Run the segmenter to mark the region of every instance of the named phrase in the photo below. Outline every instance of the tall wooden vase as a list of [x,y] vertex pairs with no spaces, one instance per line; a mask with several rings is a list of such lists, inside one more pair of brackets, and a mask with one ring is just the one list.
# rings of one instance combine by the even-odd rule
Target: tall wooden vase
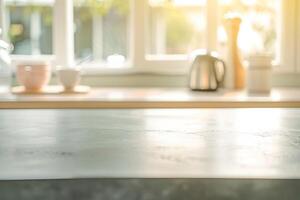
[[228,37],[228,45],[227,43],[228,49],[228,58],[227,59],[232,66],[231,67],[233,75],[232,77],[233,79],[233,87],[236,89],[243,89],[245,86],[245,74],[246,74],[244,66],[243,66],[241,54],[238,45],[238,39],[240,28],[241,23],[242,21],[240,17],[235,16],[233,17],[226,17],[225,22],[225,26]]

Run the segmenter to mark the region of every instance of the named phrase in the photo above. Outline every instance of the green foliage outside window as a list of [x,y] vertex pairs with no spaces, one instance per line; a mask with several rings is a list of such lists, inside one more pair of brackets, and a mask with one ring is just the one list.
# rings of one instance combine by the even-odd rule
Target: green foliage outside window
[[[83,20],[87,18],[91,18],[94,15],[98,15],[103,16],[109,13],[112,9],[118,12],[119,14],[126,15],[129,13],[129,5],[130,7],[128,0],[101,0],[103,1],[95,0],[74,0],[74,6],[77,11],[83,9],[83,12],[79,13],[82,19]],[[89,9],[84,9],[84,8],[88,8]]]

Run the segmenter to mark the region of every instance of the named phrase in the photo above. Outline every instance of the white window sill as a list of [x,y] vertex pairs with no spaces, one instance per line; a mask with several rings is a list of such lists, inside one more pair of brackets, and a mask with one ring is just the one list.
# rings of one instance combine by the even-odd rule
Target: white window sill
[[184,75],[188,74],[188,69],[183,67],[183,68],[174,67],[173,69],[164,69],[153,67],[154,68],[138,67],[132,67],[128,66],[130,67],[120,67],[122,68],[113,67],[107,68],[109,67],[83,67],[82,70],[82,74],[85,75],[89,76],[106,75],[128,75],[145,74],[164,75],[171,75],[169,76],[176,75]]
[[[145,58],[150,62],[142,66],[133,66],[133,64],[129,62],[119,66],[115,65],[108,65],[105,63],[97,62],[93,62],[87,63],[80,65],[82,71],[82,75],[86,76],[109,75],[128,75],[145,74],[168,75],[176,75],[174,76],[183,75],[187,75],[189,71],[189,64],[188,57],[183,55],[179,56],[178,55],[162,56],[149,56],[149,55]],[[55,65],[55,56],[51,55],[40,55],[36,56],[28,55],[12,55],[12,65],[15,66],[22,62],[27,61],[49,61],[54,67]],[[284,74],[296,74],[300,73],[300,71],[291,71],[291,68],[282,66],[278,64],[274,64],[273,69],[273,74],[277,75]],[[55,71],[55,66],[52,70]]]

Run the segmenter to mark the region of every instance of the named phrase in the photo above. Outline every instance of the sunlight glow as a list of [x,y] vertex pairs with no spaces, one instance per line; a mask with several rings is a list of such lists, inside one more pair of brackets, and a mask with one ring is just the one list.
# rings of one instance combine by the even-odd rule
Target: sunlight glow
[[[257,0],[241,0],[241,2],[247,6],[252,6],[256,4],[257,2]],[[229,5],[233,4],[233,0],[220,0],[221,5]]]
[[186,5],[184,6],[191,5],[200,5],[202,6],[206,4],[206,0],[173,0],[172,3],[173,1],[175,5]]
[[[275,56],[276,52],[276,46],[279,44],[275,44],[278,38],[277,31],[278,25],[276,17],[277,17],[280,11],[279,9],[280,5],[280,0],[267,1],[249,0],[219,0],[221,7],[222,13],[222,17],[226,16],[229,14],[237,14],[242,18],[242,23],[240,29],[238,43],[240,48],[245,56],[253,54],[262,53],[269,53]],[[219,35],[219,41],[222,42],[224,41],[220,39],[220,32]]]
[[[204,6],[206,4],[206,0],[172,0],[171,3],[176,6],[196,6],[194,5],[200,6]],[[149,4],[152,6],[161,6],[169,1],[163,0],[149,0]]]
[[256,4],[258,2],[255,0],[242,0],[243,3],[248,6],[252,6]]
[[[274,110],[266,112],[261,111],[261,109],[253,109],[248,111],[246,116],[242,111],[237,113],[234,118],[236,128],[239,130],[249,131],[253,130],[258,131],[271,131],[280,127],[281,119],[281,110]],[[255,124],[255,126],[252,125]]]
[[223,5],[230,5],[232,2],[232,0],[220,0],[220,4]]
[[205,29],[206,25],[205,18],[202,16],[198,14],[192,14],[194,15],[189,15],[189,20],[195,27],[197,31],[203,31]]

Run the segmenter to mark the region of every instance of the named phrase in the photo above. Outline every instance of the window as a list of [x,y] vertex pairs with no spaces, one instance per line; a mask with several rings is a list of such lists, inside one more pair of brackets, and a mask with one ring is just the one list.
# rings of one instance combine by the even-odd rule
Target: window
[[275,59],[277,52],[278,46],[280,42],[279,36],[280,16],[280,0],[222,0],[220,3],[220,17],[221,15],[220,24],[219,30],[221,33],[222,25],[224,28],[224,19],[228,13],[238,13],[242,19],[241,29],[240,30],[239,45],[244,55],[259,53],[266,53],[272,55]]
[[205,30],[206,26],[205,7],[206,2],[203,0],[193,0],[187,1],[173,0],[169,1],[155,0],[149,0],[148,20],[148,46],[147,53],[156,55],[163,54],[185,54],[199,48],[205,48]]
[[95,62],[106,62],[109,64],[124,64],[124,63],[128,57],[129,49],[128,51],[129,37],[129,8],[130,4],[128,0],[100,1],[78,0],[74,0],[75,48],[75,56],[76,60],[87,59],[93,60]]
[[189,54],[194,50],[200,48],[216,49],[221,51],[226,43],[226,32],[224,28],[224,17],[229,13],[237,13],[242,17],[243,21],[241,28],[239,43],[244,55],[252,53],[270,53],[279,63],[280,69],[286,69],[290,72],[295,71],[297,63],[300,63],[296,55],[300,42],[297,36],[297,22],[299,2],[294,0],[157,0],[28,0],[0,0],[1,27],[4,28],[5,37],[13,43],[15,47],[13,54],[30,56],[35,55],[54,55],[58,64],[70,65],[84,61],[83,68],[99,71],[119,67],[115,71],[129,70],[140,72],[179,73],[186,73],[189,65]]
[[13,54],[24,55],[31,55],[52,54],[53,51],[52,46],[52,33],[53,25],[52,27],[53,17],[53,1],[41,0],[37,1],[31,0],[32,1],[12,0],[5,0],[5,9],[6,27],[4,27],[6,31],[7,36],[10,42],[14,45],[14,49]]

